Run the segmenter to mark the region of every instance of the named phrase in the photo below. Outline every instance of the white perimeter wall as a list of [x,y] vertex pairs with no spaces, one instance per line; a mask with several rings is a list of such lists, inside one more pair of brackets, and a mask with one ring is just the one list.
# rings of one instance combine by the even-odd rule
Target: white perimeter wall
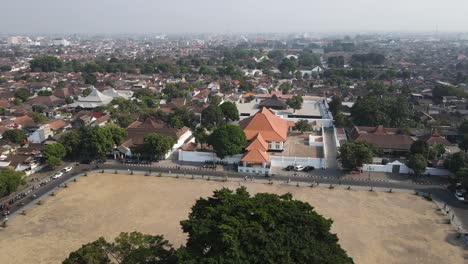
[[[189,151],[179,150],[178,153],[178,157],[179,161],[197,162],[214,161],[220,161],[222,160],[218,158],[215,153],[211,152],[205,152]],[[223,159],[223,161],[230,163],[240,162],[240,160],[242,156],[242,154],[238,154],[236,155],[230,156]]]
[[[399,165],[399,164],[395,164],[389,163],[385,165],[368,164],[364,164],[363,167],[363,171],[366,172],[370,170],[372,172],[379,172],[392,173],[393,165]],[[446,176],[451,174],[448,170],[436,168],[427,167],[425,172],[422,174],[427,175]],[[404,164],[400,164],[400,167],[399,173],[402,174],[407,174],[414,173],[412,169],[411,169]]]
[[315,168],[324,168],[326,167],[325,163],[325,159],[318,158],[298,157],[273,156],[270,156],[270,160],[271,166],[284,167],[291,165],[313,166]]

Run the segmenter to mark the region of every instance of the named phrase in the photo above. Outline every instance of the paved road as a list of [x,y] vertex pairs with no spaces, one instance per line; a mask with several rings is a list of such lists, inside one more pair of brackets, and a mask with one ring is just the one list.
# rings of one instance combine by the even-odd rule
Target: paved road
[[[275,175],[269,178],[273,180],[286,182],[289,181],[307,183],[316,183],[330,185],[359,186],[380,188],[416,190],[420,192],[431,193],[433,197],[446,203],[453,211],[462,222],[465,229],[468,229],[468,205],[460,202],[454,198],[454,195],[443,186],[410,182],[395,182],[368,180],[346,179],[333,176],[329,177],[322,175],[312,175],[302,174],[297,176],[285,175]],[[246,176],[264,179],[264,176],[237,173],[235,172],[217,171],[199,168],[192,168],[162,167],[147,165],[106,164],[101,164],[99,169],[104,169],[109,172],[116,170],[124,171],[129,170],[142,171],[154,173],[175,173],[189,175],[198,175],[218,177],[227,177],[241,179]],[[94,165],[81,165],[58,179],[49,181],[47,184],[27,194],[28,195],[12,205],[10,212],[13,213],[36,201],[32,198],[34,194],[38,198],[57,188],[77,175],[94,168]]]
[[339,165],[337,159],[338,154],[337,149],[336,143],[334,135],[334,129],[332,128],[324,128],[324,132],[325,142],[324,140],[326,150],[326,154],[327,166],[328,169],[339,169]]

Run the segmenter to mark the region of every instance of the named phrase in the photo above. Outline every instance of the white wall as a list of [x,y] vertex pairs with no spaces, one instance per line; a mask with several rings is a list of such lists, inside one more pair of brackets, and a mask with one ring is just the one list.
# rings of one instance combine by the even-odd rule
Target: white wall
[[284,167],[291,165],[296,165],[294,164],[305,166],[312,166],[315,168],[325,168],[325,159],[317,158],[301,157],[297,157],[275,156],[270,156],[270,160],[271,166]]
[[[363,171],[366,172],[370,170],[372,172],[379,172],[392,173],[393,165],[400,165],[400,168],[399,173],[402,174],[408,174],[413,173],[413,170],[408,167],[404,164],[395,164],[389,163],[385,165],[368,164],[364,164],[363,167]],[[423,175],[431,175],[442,176],[446,176],[451,174],[448,170],[436,168],[427,167]]]
[[[179,150],[178,153],[178,160],[180,161],[197,162],[204,162],[208,160],[211,161],[220,161],[222,160],[218,158],[214,152],[207,152],[189,151]],[[241,157],[242,159],[242,154],[238,154],[236,155],[230,156],[223,159],[223,161],[230,163],[240,162]]]

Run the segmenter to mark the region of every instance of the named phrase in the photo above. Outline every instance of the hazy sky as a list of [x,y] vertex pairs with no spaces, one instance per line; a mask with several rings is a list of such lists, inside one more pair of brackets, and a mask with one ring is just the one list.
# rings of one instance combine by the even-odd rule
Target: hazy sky
[[468,31],[468,0],[281,0],[119,0],[0,0],[0,33],[137,33],[172,32],[178,33],[193,32],[332,32],[397,31],[435,31],[436,27],[441,31]]

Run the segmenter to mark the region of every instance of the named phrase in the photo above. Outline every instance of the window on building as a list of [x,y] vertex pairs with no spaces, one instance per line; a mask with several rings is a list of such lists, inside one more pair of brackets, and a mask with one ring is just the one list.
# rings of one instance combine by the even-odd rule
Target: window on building
[[281,149],[281,146],[279,145],[281,145],[278,141],[276,144],[276,149]]

